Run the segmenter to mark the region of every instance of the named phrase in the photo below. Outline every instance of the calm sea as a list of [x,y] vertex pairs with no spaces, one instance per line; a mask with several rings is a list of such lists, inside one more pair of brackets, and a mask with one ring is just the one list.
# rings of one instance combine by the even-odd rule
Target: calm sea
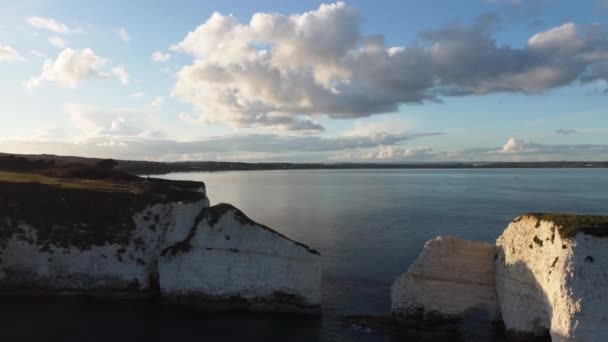
[[[39,301],[18,300],[2,304],[6,309],[0,311],[0,322],[15,321],[42,321],[42,328],[36,326],[36,331],[22,331],[8,325],[8,336],[24,339],[44,335],[46,341],[87,341],[138,340],[164,340],[200,336],[201,341],[229,340],[304,341],[398,341],[379,332],[343,322],[340,317],[352,314],[380,315],[388,313],[390,285],[418,255],[426,241],[439,235],[452,235],[474,240],[493,242],[513,218],[526,212],[564,212],[594,214],[608,214],[608,169],[500,169],[496,170],[308,170],[196,173],[176,173],[163,176],[168,179],[204,180],[212,204],[227,202],[236,206],[253,219],[319,250],[322,254],[324,266],[323,291],[323,318],[311,319],[239,315],[208,315],[164,309],[152,304],[132,303],[83,303],[78,301],[50,300],[41,313]],[[486,332],[473,330],[464,332],[469,340],[491,340]]]

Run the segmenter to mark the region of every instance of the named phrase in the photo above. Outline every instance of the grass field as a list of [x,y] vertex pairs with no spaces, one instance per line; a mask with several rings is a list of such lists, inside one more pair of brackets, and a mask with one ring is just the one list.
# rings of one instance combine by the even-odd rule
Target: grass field
[[77,179],[59,178],[47,176],[39,174],[14,172],[0,171],[0,182],[6,182],[25,183],[32,182],[65,188],[78,189],[84,189],[104,191],[117,191],[122,192],[137,191],[137,189],[133,183],[118,182],[114,181]]

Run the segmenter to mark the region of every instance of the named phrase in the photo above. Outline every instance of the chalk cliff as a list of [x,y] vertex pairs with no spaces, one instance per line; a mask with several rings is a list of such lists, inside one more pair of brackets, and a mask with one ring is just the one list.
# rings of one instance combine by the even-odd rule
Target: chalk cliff
[[321,266],[319,253],[251,220],[236,208],[225,204],[210,207],[203,183],[170,181],[129,177],[125,180],[64,177],[0,171],[0,294],[86,295],[102,297],[140,297],[159,294],[170,301],[182,304],[195,302],[202,309],[246,309],[279,312],[313,313],[319,310]]
[[221,309],[225,307],[245,308],[256,311],[314,313],[319,312],[321,272],[319,253],[274,231],[267,227],[254,222],[233,206],[226,204],[220,204],[201,211],[194,224],[183,239],[163,250],[159,261],[160,286],[163,297],[173,302],[211,309]]
[[420,256],[405,274],[398,279],[393,286],[392,295],[393,315],[398,318],[417,316],[430,317],[462,317],[469,309],[484,308],[490,318],[501,318],[507,330],[517,335],[543,335],[550,334],[553,341],[608,341],[608,238],[608,216],[588,216],[545,214],[526,214],[515,219],[497,240],[496,246],[452,238],[438,238],[428,242]]
[[460,317],[471,311],[482,312],[494,321],[498,316],[498,307],[494,285],[494,264],[493,260],[496,250],[496,246],[485,243],[469,241],[453,237],[438,237],[427,242],[420,256],[410,267],[407,272],[397,279],[392,288],[391,296],[393,314],[397,319],[416,317],[430,319],[436,316]]
[[514,332],[523,333],[542,334],[549,330],[553,341],[608,341],[608,265],[608,239],[602,237],[608,234],[608,217],[530,214],[519,217],[511,223],[497,241],[498,251],[496,262],[496,287],[503,320],[507,329]]

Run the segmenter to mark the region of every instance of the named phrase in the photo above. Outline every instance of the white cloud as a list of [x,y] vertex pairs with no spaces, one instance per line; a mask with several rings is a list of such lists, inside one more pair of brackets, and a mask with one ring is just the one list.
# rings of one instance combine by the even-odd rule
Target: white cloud
[[165,100],[164,98],[160,96],[156,96],[150,103],[150,106],[158,108],[163,106],[165,102]]
[[136,92],[134,93],[129,96],[130,98],[139,99],[144,97],[145,95],[145,93],[143,92]]
[[116,29],[115,28],[114,32],[121,40],[125,42],[129,42],[131,39],[130,35],[128,33],[124,27],[121,27]]
[[49,43],[55,47],[62,49],[67,47],[68,45],[67,41],[64,39],[58,36],[51,36],[49,39]]
[[59,34],[63,34],[78,33],[82,32],[82,29],[78,28],[72,28],[65,24],[55,19],[37,16],[32,16],[27,19],[28,24],[35,28],[48,30]]
[[511,137],[503,146],[499,153],[523,153],[534,152],[538,150],[538,145],[527,140],[523,140],[513,137]]
[[112,68],[111,73],[114,76],[124,85],[128,85],[130,82],[129,76],[125,70],[123,66],[120,66]]
[[128,74],[122,66],[118,66],[111,69],[110,72],[104,72],[100,69],[108,62],[105,59],[95,54],[93,50],[89,48],[78,50],[67,48],[60,52],[55,60],[48,59],[44,62],[41,74],[39,76],[31,77],[25,85],[30,90],[41,85],[44,81],[53,82],[68,87],[73,88],[80,82],[87,79],[96,78],[100,78],[104,79],[111,76],[115,77],[123,84],[129,84],[130,80]]
[[46,54],[37,50],[33,49],[31,51],[30,49],[30,54],[36,57],[42,58],[46,58],[47,56]]
[[24,57],[16,50],[12,47],[7,45],[4,45],[0,44],[0,62],[5,61],[23,61]]
[[43,67],[42,72],[39,76],[31,78],[26,85],[29,89],[40,86],[44,81],[55,82],[61,85],[74,88],[80,81],[87,79],[97,77],[106,77],[99,69],[107,62],[104,59],[96,55],[94,51],[90,49],[76,50],[68,48],[60,53],[56,60],[45,60]]
[[155,51],[151,56],[151,59],[156,62],[165,62],[170,60],[172,56],[168,53],[164,53],[159,51]]
[[66,110],[73,122],[80,130],[84,135],[89,137],[96,136],[135,136],[145,131],[147,124],[145,123],[148,115],[141,111],[134,109],[120,109],[106,110],[100,109],[95,106],[78,104],[67,104]]
[[435,156],[432,149],[427,147],[417,147],[405,148],[401,146],[393,145],[382,145],[375,149],[366,149],[355,151],[352,150],[345,153],[339,153],[331,159],[339,159],[357,161],[390,161],[394,162],[403,161],[419,161],[432,160]]
[[298,129],[303,119],[323,114],[333,118],[355,118],[397,111],[401,104],[435,101],[445,96],[483,95],[498,92],[515,92],[535,94],[580,80],[608,79],[608,68],[600,67],[608,64],[608,35],[600,26],[582,27],[569,23],[533,35],[523,47],[499,46],[491,35],[492,19],[485,16],[471,26],[451,25],[439,30],[423,32],[418,35],[417,44],[409,46],[387,46],[382,35],[365,36],[360,29],[361,15],[341,2],[322,6],[315,10],[290,16],[273,13],[255,13],[249,22],[242,23],[236,17],[215,13],[170,49],[194,56],[192,64],[183,67],[178,73],[173,95],[195,107],[203,122],[228,123],[238,127],[271,126],[284,129]]

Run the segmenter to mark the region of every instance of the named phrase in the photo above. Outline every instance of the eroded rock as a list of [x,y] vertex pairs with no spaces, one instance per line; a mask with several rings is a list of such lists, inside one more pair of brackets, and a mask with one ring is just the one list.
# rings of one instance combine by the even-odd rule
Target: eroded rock
[[608,217],[529,214],[520,217],[510,224],[497,241],[498,255],[496,262],[496,286],[503,320],[506,328],[515,333],[543,334],[549,331],[553,341],[608,341],[608,261],[607,257],[608,239],[603,238],[608,231]]
[[320,300],[321,266],[319,253],[302,244],[289,239],[268,227],[255,223],[236,208],[227,204],[220,204],[203,210],[185,239],[163,250],[159,264],[160,282],[161,292],[164,298],[171,301],[212,310],[228,307],[258,311],[312,313],[318,313]]
[[410,267],[407,272],[397,279],[393,285],[391,294],[393,315],[398,319],[419,318],[429,319],[438,318],[459,318],[470,312],[485,314],[490,320],[496,320],[498,316],[498,309],[494,285],[494,264],[495,246],[481,242],[474,242],[452,237],[438,237],[427,242],[420,256]]

